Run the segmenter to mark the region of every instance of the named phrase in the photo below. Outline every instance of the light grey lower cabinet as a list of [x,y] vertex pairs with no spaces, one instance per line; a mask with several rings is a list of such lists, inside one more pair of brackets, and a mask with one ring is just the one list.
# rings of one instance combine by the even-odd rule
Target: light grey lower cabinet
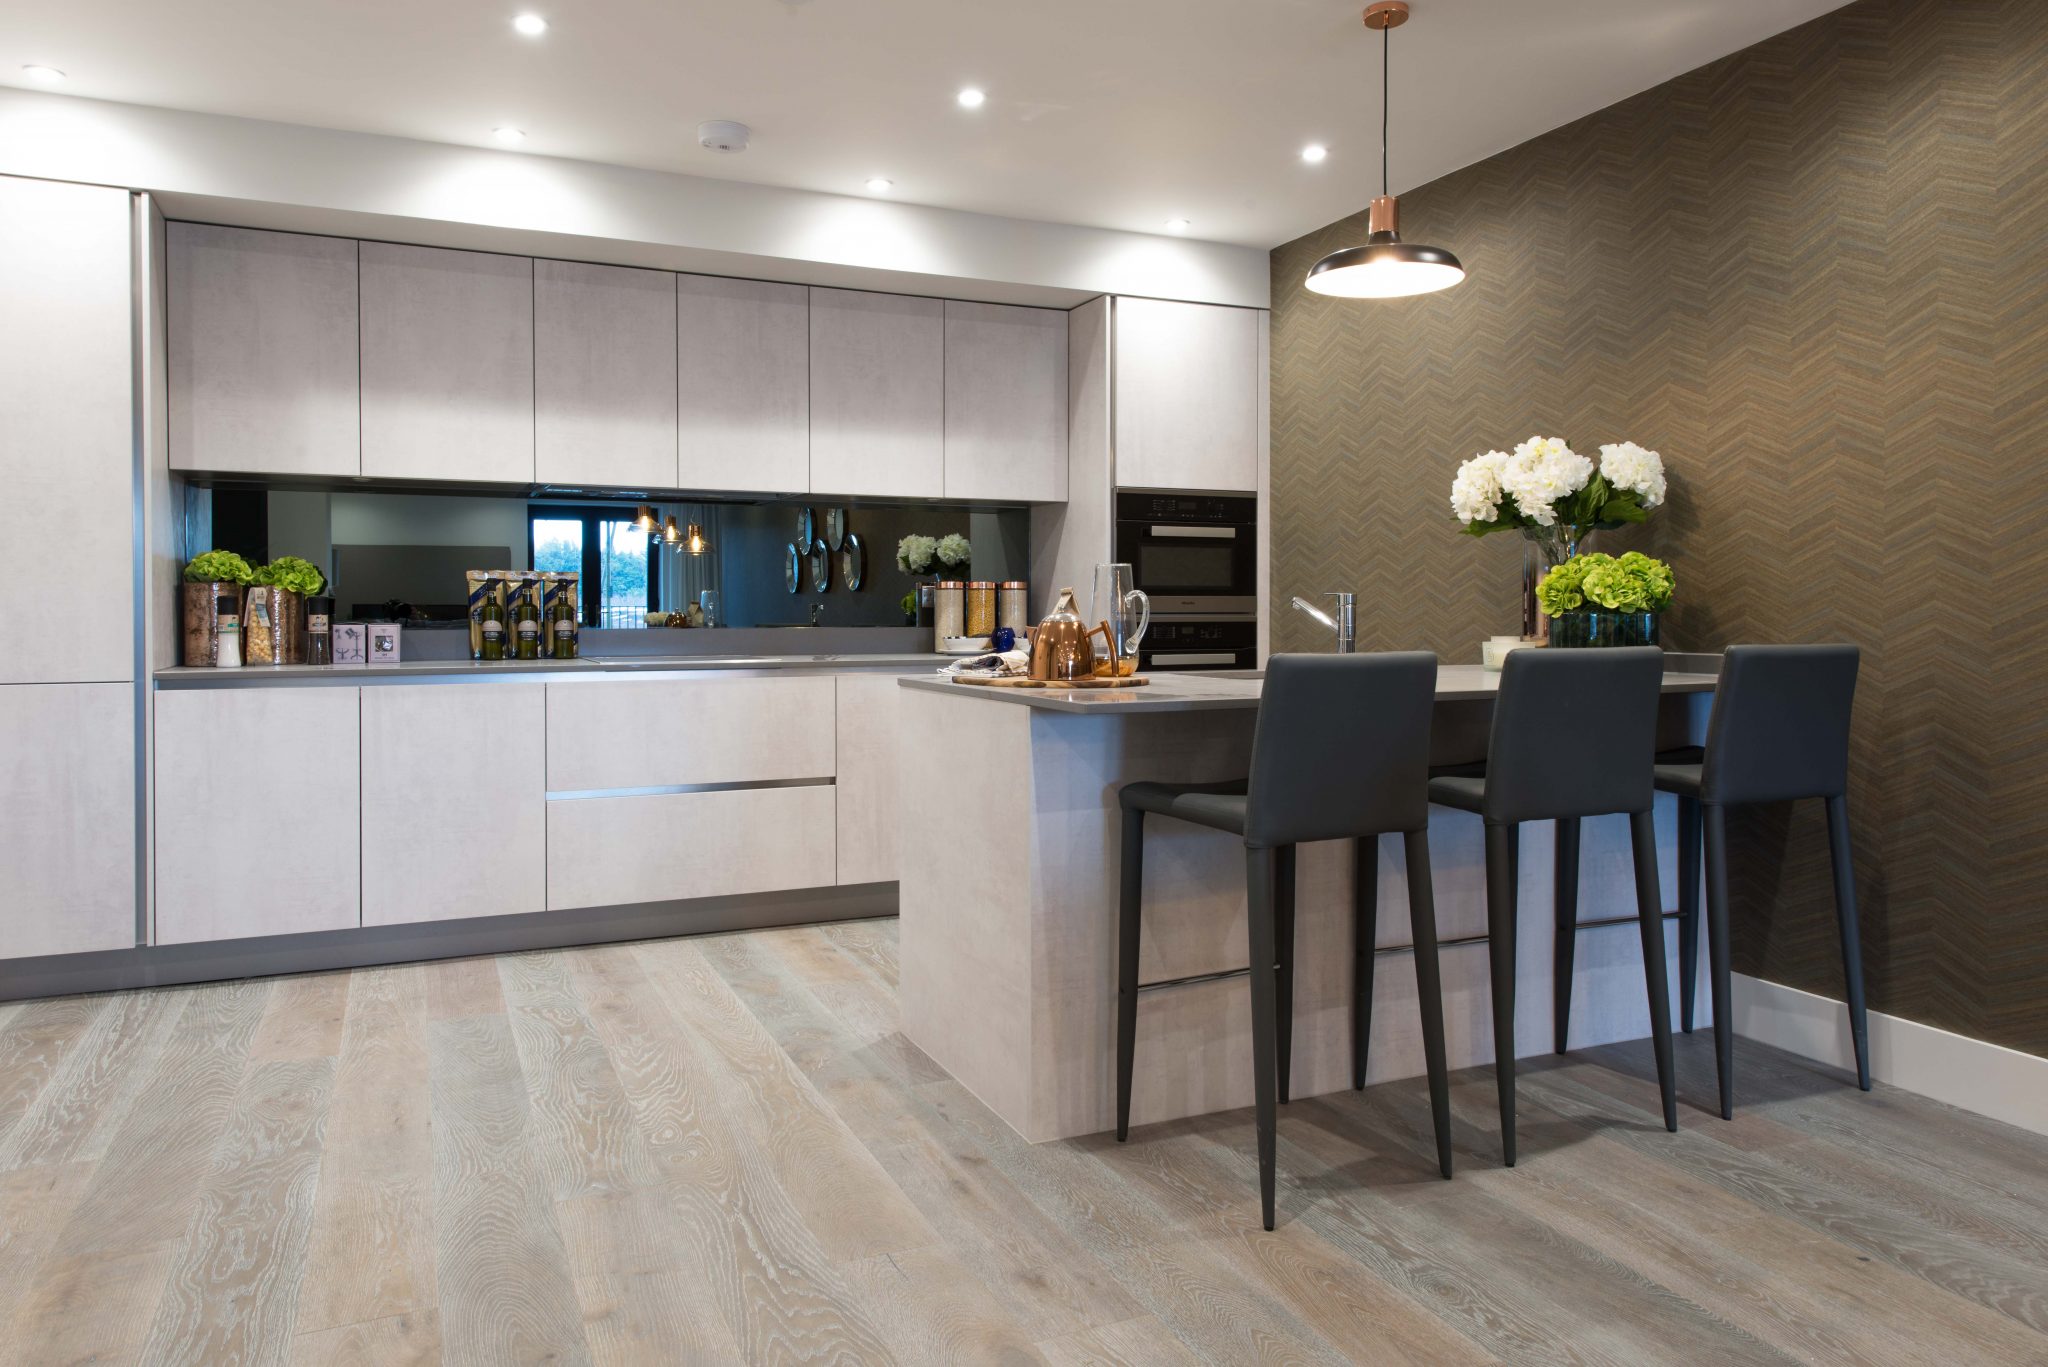
[[365,241],[360,244],[361,408],[362,475],[368,477],[531,483],[534,479],[533,260],[522,257]]
[[834,679],[828,675],[644,680],[603,679],[547,685],[547,790],[552,793],[668,786],[823,779],[834,774]]
[[554,910],[824,887],[834,882],[834,788],[828,783],[549,801],[547,815],[547,905]]
[[827,288],[811,289],[811,428],[810,489],[821,494],[935,498],[944,496],[944,329],[942,300]]
[[535,477],[539,482],[666,490],[677,485],[676,276],[663,271],[542,259],[533,262]]
[[154,943],[171,944],[352,928],[359,924],[359,692],[355,687],[308,687],[164,691],[154,694],[156,919]]
[[1059,309],[945,301],[945,446],[944,491],[946,498],[994,501],[1059,502],[1067,498],[1068,405],[1067,400],[1068,315]]
[[898,880],[898,825],[899,823],[897,717],[899,674],[842,674],[836,679],[837,884],[844,885]]
[[171,221],[166,227],[169,462],[172,469],[355,477],[361,470],[358,311],[358,243],[351,239]]
[[806,286],[685,274],[677,278],[677,362],[679,487],[688,489],[802,493],[810,490],[810,292]]
[[0,897],[0,959],[128,948],[136,943],[134,692],[128,683],[19,685],[0,688],[0,870],[5,870],[6,894]]
[[544,684],[496,683],[375,686],[362,689],[362,925],[388,925],[540,911],[546,905],[545,718]]
[[130,196],[122,189],[0,176],[0,433],[0,535],[18,594],[33,596],[10,609],[51,629],[22,625],[0,657],[0,684],[109,682],[134,678],[132,584],[134,461]]

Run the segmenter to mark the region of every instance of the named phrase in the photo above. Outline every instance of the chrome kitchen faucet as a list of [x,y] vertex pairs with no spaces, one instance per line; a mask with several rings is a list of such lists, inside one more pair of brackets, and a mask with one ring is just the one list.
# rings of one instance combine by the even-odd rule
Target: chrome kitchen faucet
[[1324,595],[1336,600],[1334,617],[1297,595],[1292,598],[1292,606],[1332,630],[1336,636],[1336,652],[1347,654],[1355,652],[1355,594],[1350,592],[1331,592]]

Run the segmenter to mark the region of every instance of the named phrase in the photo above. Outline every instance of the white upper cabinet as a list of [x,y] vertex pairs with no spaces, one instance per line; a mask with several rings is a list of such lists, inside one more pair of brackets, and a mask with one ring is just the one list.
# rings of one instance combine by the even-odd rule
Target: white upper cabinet
[[670,489],[677,483],[676,277],[669,272],[539,259],[533,263],[534,476],[539,482],[621,488]]
[[944,351],[944,494],[947,498],[996,501],[1058,502],[1067,498],[1067,377],[1068,319],[1065,311],[946,300]]
[[811,428],[810,489],[823,494],[937,498],[944,496],[944,320],[941,300],[826,288],[811,289]]
[[350,239],[173,222],[167,225],[169,463],[174,469],[355,477],[361,469],[358,333],[358,242]]
[[811,363],[810,346],[810,290],[798,285],[694,275],[679,276],[675,386],[679,399],[679,488],[760,492],[806,492],[810,487]]
[[0,653],[0,684],[124,681],[134,678],[132,509],[135,484],[130,198],[126,190],[0,176],[0,405],[0,543],[16,572],[14,614],[23,624],[10,649]]
[[1266,380],[1259,367],[1261,310],[1135,298],[1117,298],[1114,313],[1115,483],[1126,488],[1256,490],[1260,391]]
[[530,258],[363,241],[360,245],[362,421],[362,474],[368,477],[530,483],[534,480],[533,263]]

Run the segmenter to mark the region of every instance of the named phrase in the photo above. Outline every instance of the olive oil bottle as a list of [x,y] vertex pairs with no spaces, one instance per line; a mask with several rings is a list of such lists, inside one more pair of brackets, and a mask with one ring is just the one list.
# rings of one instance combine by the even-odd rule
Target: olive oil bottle
[[503,605],[493,599],[487,599],[479,606],[481,634],[481,657],[485,662],[505,660],[505,611]]

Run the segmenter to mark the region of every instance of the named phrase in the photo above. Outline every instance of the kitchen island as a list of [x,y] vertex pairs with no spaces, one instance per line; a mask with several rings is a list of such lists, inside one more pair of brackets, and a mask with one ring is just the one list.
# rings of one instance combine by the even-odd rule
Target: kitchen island
[[[1113,1127],[1118,791],[1125,782],[1241,780],[1247,769],[1261,685],[1258,676],[1156,675],[1149,686],[1124,690],[990,689],[927,675],[899,680],[900,998],[904,1034],[1025,1137],[1036,1142],[1099,1132]],[[1132,1121],[1137,1125],[1251,1104],[1249,993],[1237,977],[1146,993],[1140,1000]],[[1148,823],[1142,981],[1241,969],[1246,955],[1242,845],[1229,836],[1160,818]],[[1349,1086],[1350,859],[1342,841],[1300,848],[1292,1095],[1312,1096]],[[1624,816],[1585,822],[1579,920],[1614,924],[1581,932],[1573,974],[1572,1047],[1647,1037],[1648,1021]],[[1481,823],[1475,815],[1433,808],[1430,828],[1449,1062],[1455,1068],[1492,1060]],[[1406,923],[1405,870],[1399,837],[1381,838],[1380,924],[1369,1082],[1420,1074],[1424,1068]],[[1518,1055],[1550,1050],[1552,997],[1551,840],[1547,822],[1522,831],[1516,1037]],[[1471,665],[1440,668],[1431,757],[1447,764],[1482,758],[1498,675]],[[1660,745],[1694,744],[1703,737],[1713,659],[1671,658]],[[1674,809],[1660,796],[1657,818],[1665,906],[1676,905]],[[1668,940],[1671,980],[1677,979],[1675,930]]]

